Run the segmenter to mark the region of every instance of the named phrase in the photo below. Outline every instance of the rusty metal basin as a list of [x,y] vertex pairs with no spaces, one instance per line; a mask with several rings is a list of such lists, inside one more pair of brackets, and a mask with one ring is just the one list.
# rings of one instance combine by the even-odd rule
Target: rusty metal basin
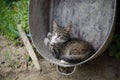
[[[74,66],[83,64],[84,63],[95,58],[104,52],[111,41],[114,31],[115,26],[114,25],[115,21],[116,5],[116,0],[30,0],[29,11],[29,25],[30,31],[32,38],[34,44],[36,48],[40,54],[44,58],[54,64],[66,67]],[[54,20],[61,26],[66,26],[71,20],[73,24],[72,35],[73,33],[72,37],[82,39],[91,43],[95,51],[95,53],[90,57],[84,61],[81,62],[77,64],[64,64],[60,63],[60,60],[56,59],[52,54],[47,48],[44,44],[44,39],[49,31],[52,31],[52,24]]]

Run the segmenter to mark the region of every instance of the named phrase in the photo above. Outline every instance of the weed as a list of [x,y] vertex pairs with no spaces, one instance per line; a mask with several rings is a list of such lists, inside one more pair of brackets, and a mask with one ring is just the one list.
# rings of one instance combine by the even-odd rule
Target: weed
[[[17,0],[8,0],[3,1],[5,0],[0,0],[0,11],[1,9],[0,14],[0,35],[5,35],[9,40],[16,41],[14,40],[18,39],[19,35],[19,31],[18,33],[16,25],[20,23],[21,25],[22,23],[23,28],[27,34],[28,32],[29,34],[28,25],[28,4],[29,0],[18,0],[16,1],[18,2],[13,2]],[[8,3],[10,1],[10,5],[5,4]]]
[[115,34],[113,38],[113,40],[111,44],[108,49],[109,50],[110,56],[115,56],[116,58],[120,58],[120,34]]

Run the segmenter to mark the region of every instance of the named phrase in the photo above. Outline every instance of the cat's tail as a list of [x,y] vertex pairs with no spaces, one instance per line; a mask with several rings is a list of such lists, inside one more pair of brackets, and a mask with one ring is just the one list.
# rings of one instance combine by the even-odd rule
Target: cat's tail
[[81,59],[83,58],[78,56],[79,55],[72,55],[66,56],[68,55],[64,55],[59,57],[61,61],[61,63],[68,63],[66,62],[71,63],[77,63],[85,59]]
[[61,63],[70,63],[74,64],[79,63],[82,61],[86,60],[87,59],[95,53],[94,49],[93,48],[85,54],[79,55],[60,55],[59,58],[61,61]]
[[70,63],[75,64],[80,62],[88,58],[89,57],[91,56],[89,55],[82,56],[78,55],[68,55],[70,56],[66,55],[63,55],[59,57],[61,61],[61,63]]

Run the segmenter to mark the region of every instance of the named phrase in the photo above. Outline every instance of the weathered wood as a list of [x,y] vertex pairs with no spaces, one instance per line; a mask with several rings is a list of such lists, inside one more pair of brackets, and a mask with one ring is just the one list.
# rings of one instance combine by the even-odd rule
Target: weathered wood
[[40,70],[40,66],[36,55],[27,37],[26,34],[23,29],[22,29],[20,24],[18,24],[17,27],[20,33],[22,39],[27,50],[35,66],[37,70]]

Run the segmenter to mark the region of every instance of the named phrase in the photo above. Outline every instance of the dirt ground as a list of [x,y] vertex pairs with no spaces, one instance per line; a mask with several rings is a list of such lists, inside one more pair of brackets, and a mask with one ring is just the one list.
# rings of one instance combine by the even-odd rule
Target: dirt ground
[[0,36],[0,80],[120,80],[120,59],[117,59],[113,57],[107,55],[109,54],[106,51],[104,54],[97,58],[82,65],[77,67],[76,72],[73,74],[69,76],[64,76],[59,74],[56,70],[56,66],[43,59],[39,59],[39,61],[41,69],[40,71],[37,71],[34,66],[24,46],[20,46],[16,47],[11,43],[4,38],[5,37]]

